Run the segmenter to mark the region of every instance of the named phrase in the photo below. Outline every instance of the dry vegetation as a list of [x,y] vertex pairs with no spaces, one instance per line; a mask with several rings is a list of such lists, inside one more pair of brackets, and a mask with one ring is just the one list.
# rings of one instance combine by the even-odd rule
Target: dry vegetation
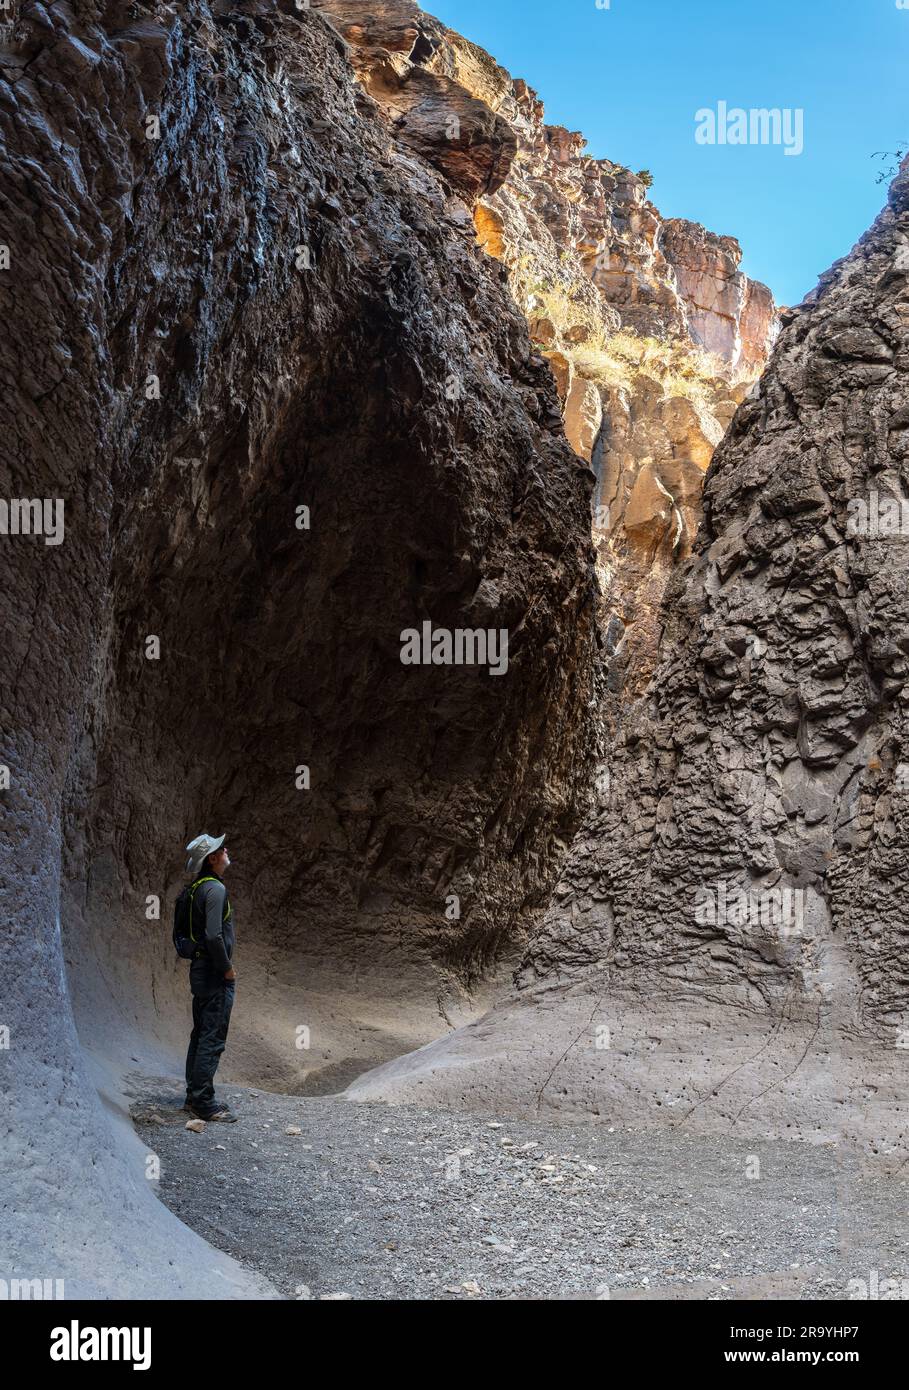
[[[719,392],[726,395],[733,384],[726,366],[717,355],[693,348],[684,341],[673,342],[640,336],[627,329],[611,334],[604,332],[602,321],[593,307],[575,299],[562,287],[535,283],[527,287],[536,306],[533,315],[549,318],[559,335],[561,350],[572,359],[575,369],[581,376],[607,386],[633,390],[637,378],[645,374],[659,383],[665,395],[686,397],[701,406],[709,407]],[[587,338],[582,342],[566,342],[566,333],[579,327],[587,329]]]

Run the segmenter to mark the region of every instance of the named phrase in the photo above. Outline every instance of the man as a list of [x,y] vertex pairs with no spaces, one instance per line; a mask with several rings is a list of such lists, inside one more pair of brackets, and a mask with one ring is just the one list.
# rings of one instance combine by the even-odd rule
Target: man
[[214,1076],[225,1046],[234,999],[236,974],[231,962],[235,939],[234,919],[223,876],[231,862],[222,836],[217,838],[204,834],[187,844],[187,867],[196,886],[191,907],[192,933],[200,945],[190,964],[190,982],[192,994],[193,1027],[186,1060],[186,1108],[195,1116],[206,1121],[233,1123],[237,1118],[226,1106],[215,1103]]

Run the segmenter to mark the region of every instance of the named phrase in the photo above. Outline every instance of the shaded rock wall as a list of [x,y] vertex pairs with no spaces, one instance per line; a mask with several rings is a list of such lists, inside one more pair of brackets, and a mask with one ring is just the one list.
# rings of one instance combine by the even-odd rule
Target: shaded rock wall
[[[645,713],[628,724],[615,748],[611,808],[596,819],[595,842],[612,848],[594,873],[607,892],[609,924],[595,907],[578,931],[597,960],[614,947],[616,963],[664,969],[668,947],[678,979],[748,988],[769,1007],[790,994],[813,998],[826,984],[860,1029],[895,1029],[905,1007],[907,978],[900,964],[904,918],[899,893],[903,689],[906,677],[905,537],[853,534],[851,501],[873,494],[903,497],[909,283],[905,263],[909,178],[903,173],[891,190],[889,206],[873,230],[794,314],[759,388],[740,408],[707,476],[704,522],[691,559],[674,575],[662,614],[665,630]],[[805,890],[811,907],[803,930],[776,938],[762,929],[697,930],[692,911],[695,890],[719,877],[771,889],[779,884]],[[641,898],[641,864],[645,864],[648,892]]]
[[[589,741],[595,590],[589,539],[590,473],[566,444],[551,375],[474,235],[469,181],[427,163],[419,153],[422,116],[407,131],[353,79],[346,43],[322,16],[283,4],[190,4],[175,11],[85,0],[69,9],[23,6],[23,40],[0,54],[4,162],[0,218],[12,265],[3,275],[3,495],[64,499],[66,541],[49,549],[36,537],[3,537],[3,627],[10,672],[2,694],[3,757],[12,783],[1,795],[2,1008],[12,1047],[0,1054],[4,1103],[1,1264],[69,1279],[71,1292],[173,1294],[197,1290],[212,1260],[152,1199],[142,1155],[119,1146],[91,1091],[77,1046],[70,1005],[75,1001],[83,1047],[115,1059],[109,1087],[131,1061],[172,1063],[187,1026],[186,982],[170,947],[168,915],[183,869],[178,847],[202,828],[230,833],[240,939],[236,1050],[258,1051],[260,1074],[290,1085],[314,1066],[294,1045],[320,987],[392,997],[403,1016],[415,992],[435,1010],[511,946],[545,896],[578,819]],[[422,625],[509,630],[509,670],[401,665],[401,631]],[[503,153],[495,139],[470,153],[491,186]],[[50,1187],[70,1200],[55,1232],[39,1195]]]

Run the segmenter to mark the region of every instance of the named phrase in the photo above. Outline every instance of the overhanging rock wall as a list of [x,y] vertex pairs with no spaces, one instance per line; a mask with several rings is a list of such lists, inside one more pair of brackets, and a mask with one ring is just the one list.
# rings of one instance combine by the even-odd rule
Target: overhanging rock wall
[[[288,3],[192,4],[158,12],[117,0],[81,0],[70,7],[25,4],[14,41],[0,53],[0,234],[11,263],[3,275],[2,496],[64,499],[65,541],[46,547],[39,536],[3,537],[2,755],[11,783],[0,795],[0,1019],[11,1039],[0,1058],[3,1097],[0,1274],[64,1278],[72,1295],[215,1296],[261,1288],[189,1234],[154,1199],[140,1148],[114,1132],[87,1077],[83,1056],[90,1050],[111,1096],[132,1066],[174,1067],[188,1022],[187,984],[173,958],[167,917],[182,873],[181,845],[201,830],[230,831],[241,938],[235,1048],[278,1084],[299,1085],[307,1059],[294,1046],[318,988],[382,995],[393,979],[403,1020],[417,993],[441,1023],[450,997],[513,946],[552,882],[579,817],[589,743],[595,591],[589,535],[590,475],[566,443],[551,375],[473,232],[471,180],[428,163],[354,80],[343,41],[323,17]],[[441,627],[509,630],[509,671],[401,664],[400,632],[428,620]],[[502,160],[493,144],[470,160]]]

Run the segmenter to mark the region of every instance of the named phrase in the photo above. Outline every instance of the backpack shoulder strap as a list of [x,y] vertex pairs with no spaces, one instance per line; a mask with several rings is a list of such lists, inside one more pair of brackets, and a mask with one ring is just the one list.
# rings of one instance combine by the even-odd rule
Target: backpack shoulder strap
[[189,897],[189,930],[190,938],[195,944],[196,940],[193,930],[193,916],[194,898],[197,888],[206,882],[213,881],[217,881],[213,875],[208,875],[197,880],[191,885]]

